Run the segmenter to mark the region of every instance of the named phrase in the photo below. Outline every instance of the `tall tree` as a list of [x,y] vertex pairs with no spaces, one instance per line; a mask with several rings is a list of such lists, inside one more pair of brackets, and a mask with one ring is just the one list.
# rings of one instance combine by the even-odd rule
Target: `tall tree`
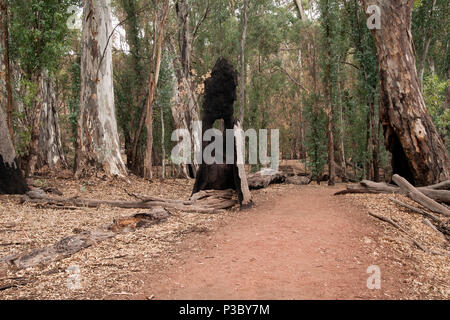
[[[152,179],[153,175],[152,165],[153,167],[153,104],[155,100],[156,91],[158,85],[162,54],[162,47],[163,43],[165,26],[169,12],[169,0],[165,0],[164,3],[162,16],[155,11],[154,26],[153,50],[150,65],[150,72],[148,84],[148,95],[146,107],[146,119],[145,121],[147,132],[146,152],[144,164],[144,178]],[[157,4],[162,1],[157,0]]]
[[5,43],[4,41],[0,41],[0,194],[13,194],[17,193],[20,194],[25,193],[27,189],[25,181],[20,170],[16,164],[16,155],[14,146],[12,142],[12,137],[8,125],[8,120],[4,110],[8,105],[8,97],[9,93],[6,88],[7,76],[4,70],[8,67],[4,64],[5,60],[3,56],[7,53],[4,47]]
[[60,165],[61,166],[67,167],[67,165],[62,145],[59,120],[57,98],[55,85],[53,80],[45,70],[41,78],[40,89],[42,93],[42,102],[43,104],[40,119],[41,127],[38,148],[38,165],[41,167],[45,165],[52,169],[56,166]]
[[240,63],[241,67],[239,83],[239,103],[240,107],[239,118],[239,122],[243,125],[245,110],[246,97],[245,93],[246,71],[245,55],[246,49],[247,26],[248,22],[247,16],[248,4],[250,0],[244,0],[243,8],[242,13],[242,25],[241,46]]
[[380,68],[380,83],[381,91],[380,116],[384,130],[385,142],[388,149],[392,154],[392,164],[393,172],[403,176],[416,185],[427,185],[450,178],[448,154],[427,110],[421,90],[417,72],[411,32],[411,17],[414,0],[403,1],[399,0],[386,1],[382,0],[363,0],[364,11],[368,12],[368,5],[377,5],[381,10],[381,28],[372,30],[377,49],[377,55]]
[[9,2],[9,7],[11,15],[11,54],[20,68],[23,75],[23,81],[27,83],[29,97],[33,96],[30,103],[31,113],[30,120],[31,136],[28,148],[28,157],[26,163],[26,177],[30,176],[35,170],[38,158],[38,148],[41,124],[40,119],[43,106],[43,95],[41,83],[44,73],[48,70],[50,74],[58,68],[59,59],[66,51],[70,33],[67,26],[67,22],[70,15],[67,8],[78,1],[74,0],[50,0],[46,1],[36,0],[17,0]]
[[328,137],[328,171],[329,175],[328,180],[328,185],[334,185],[336,173],[334,151],[335,153],[334,136],[334,110],[335,98],[334,87],[336,83],[336,76],[334,50],[333,38],[335,37],[334,23],[337,23],[333,19],[332,14],[333,10],[337,10],[336,6],[332,7],[332,0],[320,0],[321,19],[321,23],[323,31],[324,53],[324,72],[323,76],[325,96],[325,101],[326,105],[325,108],[328,119],[327,131]]
[[110,37],[112,30],[111,23],[110,0],[86,0],[84,3],[83,20],[81,70],[81,92],[77,134],[77,144],[75,170],[77,178],[81,176],[91,167],[102,168],[107,175],[113,175],[122,176],[126,175],[126,169],[120,153],[120,144],[115,113],[112,72],[112,53]]
[[8,127],[11,137],[13,137],[12,117],[13,111],[12,95],[11,76],[10,58],[9,51],[9,28],[8,9],[7,0],[0,0],[0,39],[1,45],[3,52],[2,57],[2,61],[0,61],[0,73],[3,73],[2,78],[4,81],[4,85],[0,89],[6,92],[1,96],[6,100],[0,101],[0,105],[6,106],[7,114],[7,123]]

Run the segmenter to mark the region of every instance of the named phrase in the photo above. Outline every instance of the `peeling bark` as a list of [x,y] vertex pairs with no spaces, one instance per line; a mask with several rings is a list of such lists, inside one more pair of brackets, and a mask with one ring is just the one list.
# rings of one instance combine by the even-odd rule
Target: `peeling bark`
[[0,0],[0,69],[0,106],[6,106],[7,118],[7,123],[11,138],[13,137],[12,120],[13,109],[12,98],[11,75],[10,63],[9,54],[9,41],[8,18],[8,10],[6,0]]
[[24,194],[28,189],[28,188],[20,170],[16,164],[16,156],[15,151],[7,125],[7,119],[2,107],[0,105],[0,194]]
[[125,176],[127,172],[120,153],[120,145],[115,114],[112,69],[112,54],[111,43],[107,41],[112,30],[110,12],[110,0],[86,0],[84,4],[83,33],[82,37],[83,45],[81,63],[81,88],[80,107],[77,132],[77,145],[75,166],[76,176],[79,177],[86,174],[90,167],[102,168],[107,175]]
[[59,119],[57,107],[57,99],[54,84],[47,72],[44,72],[42,76],[40,85],[42,94],[43,104],[40,118],[41,126],[38,148],[38,166],[41,167],[47,165],[50,169],[60,165],[67,168],[66,160],[63,151],[59,123]]
[[426,108],[417,74],[411,29],[411,17],[413,0],[404,1],[396,0],[389,1],[375,0],[363,0],[364,12],[368,5],[375,4],[381,8],[381,29],[372,31],[376,43],[378,60],[380,68],[380,118],[384,129],[385,145],[392,154],[392,163],[393,173],[401,175],[418,186],[432,184],[449,178],[449,159],[444,145],[438,133]]
[[[198,97],[193,87],[193,81],[191,73],[191,63],[193,38],[190,26],[189,8],[186,0],[178,0],[176,4],[176,11],[178,22],[178,27],[179,31],[178,36],[178,41],[179,57],[178,61],[180,67],[176,74],[178,86],[178,100],[179,104],[177,107],[178,118],[184,118],[178,122],[190,131],[193,147],[194,145],[198,151],[201,147],[198,140],[194,137],[194,121],[198,121],[200,118],[200,109],[198,101]],[[195,176],[199,166],[195,163],[192,167]],[[207,13],[206,10],[204,17]]]

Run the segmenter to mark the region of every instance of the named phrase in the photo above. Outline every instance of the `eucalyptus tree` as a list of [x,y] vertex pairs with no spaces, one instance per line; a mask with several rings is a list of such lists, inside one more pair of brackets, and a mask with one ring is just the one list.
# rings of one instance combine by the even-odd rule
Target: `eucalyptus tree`
[[115,111],[113,86],[112,51],[110,37],[112,30],[110,0],[87,0],[84,2],[81,67],[81,93],[77,132],[77,144],[75,170],[77,178],[88,173],[90,169],[103,169],[107,175],[125,176],[127,171],[121,156]]
[[393,172],[401,175],[417,185],[427,185],[450,178],[448,153],[426,108],[424,99],[421,91],[419,79],[417,75],[416,62],[411,35],[411,18],[414,0],[405,1],[397,0],[388,1],[376,0],[363,0],[363,9],[367,13],[369,5],[375,5],[383,12],[379,30],[375,28],[371,31],[376,42],[378,62],[380,67],[380,80],[381,94],[380,114],[384,132],[386,146],[392,154],[392,166]]
[[[24,83],[28,90],[29,102],[24,107],[29,109],[30,119],[30,135],[28,149],[28,155],[26,163],[26,176],[30,176],[34,172],[38,158],[41,120],[41,113],[43,109],[44,93],[45,87],[42,83],[47,72],[51,75],[58,67],[59,58],[67,52],[70,35],[67,24],[70,14],[68,8],[78,2],[74,0],[51,0],[47,1],[37,0],[18,0],[9,2],[10,16],[11,57],[20,68]],[[51,152],[51,164],[65,160],[61,158],[62,150],[52,153],[51,146],[52,136],[50,140],[44,141],[42,145],[47,147],[44,153]]]

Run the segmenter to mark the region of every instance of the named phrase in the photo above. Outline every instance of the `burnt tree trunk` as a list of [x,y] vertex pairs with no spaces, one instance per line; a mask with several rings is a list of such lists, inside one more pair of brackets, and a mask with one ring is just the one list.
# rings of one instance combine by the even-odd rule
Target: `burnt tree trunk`
[[417,74],[411,29],[411,19],[413,0],[404,1],[396,0],[389,1],[375,0],[363,0],[365,12],[369,4],[374,4],[381,8],[381,28],[372,30],[377,49],[377,55],[380,68],[380,116],[383,127],[386,147],[392,154],[392,165],[393,173],[401,175],[417,186],[435,183],[449,178],[449,159],[444,145],[438,133],[426,108]]
[[[204,134],[207,130],[212,129],[216,120],[224,120],[224,128],[223,155],[216,155],[216,161],[212,164],[206,164],[204,160],[199,168],[192,194],[195,194],[203,190],[219,190],[234,189],[238,194],[239,201],[242,207],[247,207],[252,205],[251,197],[243,164],[237,161],[239,152],[243,149],[239,148],[245,140],[233,137],[233,142],[234,164],[228,164],[226,154],[231,150],[226,150],[228,135],[226,135],[226,130],[233,130],[234,133],[241,128],[238,121],[235,125],[235,120],[233,115],[234,109],[233,105],[236,99],[237,77],[237,73],[231,64],[225,58],[219,58],[212,71],[211,77],[205,80],[205,90],[202,117],[202,129]],[[202,155],[209,143],[203,141],[202,148]]]
[[66,160],[63,151],[59,123],[58,109],[57,100],[54,83],[48,72],[44,72],[42,76],[40,85],[42,94],[43,104],[40,117],[41,127],[38,148],[38,166],[41,167],[46,165],[50,168],[53,168],[60,165],[60,166],[67,167]]
[[79,177],[87,173],[88,168],[102,168],[106,175],[125,176],[127,172],[120,151],[120,144],[115,113],[112,71],[112,46],[109,36],[112,32],[110,6],[110,0],[85,0],[84,5],[82,40],[81,77],[81,89],[80,106],[77,131],[77,143],[75,167],[76,176]]

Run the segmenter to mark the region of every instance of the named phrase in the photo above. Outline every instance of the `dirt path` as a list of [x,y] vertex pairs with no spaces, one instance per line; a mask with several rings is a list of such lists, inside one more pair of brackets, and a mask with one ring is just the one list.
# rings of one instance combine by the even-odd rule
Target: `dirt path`
[[[186,242],[190,243],[179,250],[180,255],[175,263],[151,271],[141,278],[145,283],[145,291],[135,298],[146,298],[153,295],[155,299],[339,299],[396,298],[401,296],[402,270],[391,267],[386,257],[372,257],[373,248],[376,244],[376,236],[380,231],[362,208],[358,208],[347,199],[332,196],[336,188],[309,187],[277,197],[274,201],[267,199],[251,210],[239,213],[225,226],[210,234],[193,236]],[[381,290],[368,290],[367,285],[367,268],[372,265],[378,265],[382,273]]]

